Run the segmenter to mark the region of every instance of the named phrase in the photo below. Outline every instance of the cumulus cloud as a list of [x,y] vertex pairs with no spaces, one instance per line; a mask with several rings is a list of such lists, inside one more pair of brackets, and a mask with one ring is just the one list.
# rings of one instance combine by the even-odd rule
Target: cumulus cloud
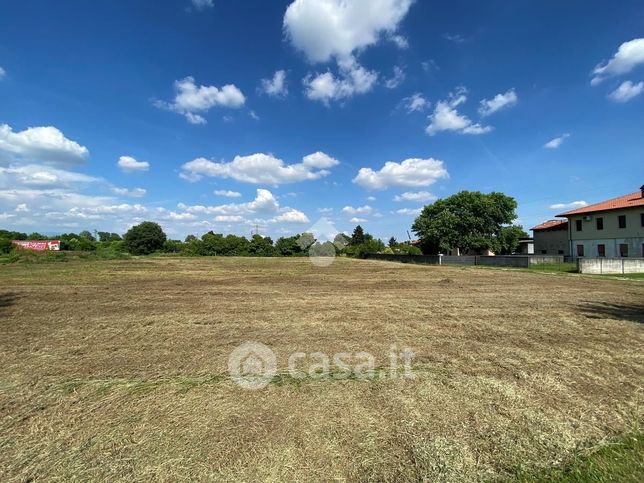
[[402,105],[407,112],[410,113],[418,111],[422,111],[430,106],[430,102],[420,93],[415,93],[411,96],[402,99]]
[[592,74],[591,85],[597,85],[607,78],[624,74],[631,72],[635,67],[644,63],[644,38],[638,38],[622,43],[612,58],[603,64],[599,64],[593,69]]
[[614,101],[624,103],[640,95],[644,90],[644,82],[640,82],[636,84],[630,81],[624,81],[617,89],[610,93],[608,97]]
[[199,181],[203,176],[223,178],[230,178],[241,182],[257,184],[277,185],[321,178],[331,173],[328,169],[339,164],[337,160],[322,152],[316,152],[304,157],[300,163],[288,165],[282,160],[270,154],[258,153],[246,156],[237,156],[230,162],[216,162],[203,158],[198,158],[182,165],[182,177],[190,181]]
[[357,94],[362,94],[370,91],[377,81],[378,75],[375,71],[370,71],[359,65],[353,57],[338,62],[339,70],[339,76],[336,76],[332,73],[328,71],[314,76],[310,74],[303,79],[303,83],[305,87],[305,94],[311,100],[316,100],[328,105],[330,101],[335,101],[349,98]]
[[111,191],[116,195],[129,197],[138,198],[145,196],[147,192],[144,188],[135,188],[131,189],[115,187],[112,187]]
[[387,162],[380,170],[376,171],[371,168],[361,168],[358,173],[353,182],[371,190],[377,190],[386,189],[393,186],[406,187],[425,187],[434,183],[438,180],[448,178],[448,173],[442,161],[431,158],[426,159],[414,158],[404,160],[400,163],[392,162]]
[[213,86],[196,85],[193,77],[189,76],[183,79],[175,81],[174,85],[176,94],[173,102],[159,101],[155,101],[155,106],[160,108],[167,109],[185,116],[189,123],[194,124],[204,124],[208,122],[201,114],[207,112],[212,108],[218,106],[230,108],[237,108],[242,107],[245,103],[245,96],[235,85],[231,84],[225,85],[220,88]]
[[558,203],[550,205],[550,209],[560,210],[561,209],[568,209],[581,208],[586,206],[589,204],[585,201],[581,200],[577,201],[575,201],[567,203]]
[[2,80],[6,75],[6,71],[1,66],[0,68],[0,80]]
[[361,207],[345,206],[342,210],[342,212],[349,215],[364,215],[373,213],[373,209],[370,205],[366,205]]
[[288,210],[272,219],[271,222],[278,223],[309,223],[310,221],[308,217],[302,212],[298,210],[294,209],[288,209]]
[[215,190],[214,193],[216,196],[220,196],[230,198],[237,198],[242,196],[241,193],[235,191],[227,190]]
[[566,139],[570,137],[570,133],[565,133],[560,136],[554,138],[549,141],[545,144],[544,145],[545,148],[550,149],[556,149],[560,147],[561,145],[565,140]]
[[488,116],[502,109],[508,108],[516,105],[518,101],[518,97],[514,89],[511,89],[506,92],[501,94],[497,94],[493,99],[485,99],[480,102],[479,112],[481,116]]
[[27,204],[23,203],[22,203],[18,205],[17,205],[15,209],[16,212],[23,213],[28,213],[30,210]]
[[393,35],[412,4],[412,0],[355,0],[348,2],[341,0],[295,0],[286,10],[283,22],[285,32],[292,45],[303,53],[311,63],[326,62],[333,58],[341,59],[349,57],[355,52],[377,43],[383,34]]
[[437,199],[437,197],[431,193],[426,191],[421,191],[417,192],[405,192],[401,194],[394,197],[394,201],[399,202],[416,202],[433,201]]
[[467,39],[461,35],[460,34],[444,33],[443,38],[449,41],[456,43],[462,43],[466,42]]
[[8,124],[0,124],[0,161],[10,161],[39,162],[53,165],[70,166],[83,164],[89,155],[89,150],[80,144],[65,137],[61,131],[53,126],[39,127],[32,127],[15,133]]
[[452,131],[464,134],[470,134],[474,135],[483,134],[491,131],[492,127],[475,123],[466,116],[459,114],[456,108],[466,102],[467,98],[467,90],[461,86],[455,93],[451,93],[448,100],[442,100],[437,103],[433,112],[430,116],[430,123],[426,128],[426,132],[431,136],[443,131]]
[[398,66],[394,66],[393,70],[395,74],[390,78],[385,81],[385,87],[389,89],[394,89],[403,83],[406,77],[405,73],[404,73],[403,69]]
[[261,91],[270,96],[275,97],[285,97],[288,93],[286,82],[286,72],[283,70],[277,70],[273,75],[272,79],[261,79]]
[[141,172],[148,171],[150,166],[149,162],[145,161],[139,161],[134,158],[130,156],[121,156],[117,162],[118,167],[124,172],[128,173],[137,171]]
[[356,217],[354,217],[349,220],[352,223],[363,223],[368,222],[368,220],[364,218]]

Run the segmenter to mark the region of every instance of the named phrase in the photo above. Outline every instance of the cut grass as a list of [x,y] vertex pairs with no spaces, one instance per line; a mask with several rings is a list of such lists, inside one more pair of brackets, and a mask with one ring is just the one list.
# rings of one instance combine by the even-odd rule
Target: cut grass
[[630,483],[639,483],[644,481],[644,434],[637,432],[622,437],[596,448],[589,452],[576,452],[564,467],[556,467],[532,471],[523,467],[518,468],[515,475],[510,481],[524,482],[563,483],[611,482]]
[[[600,278],[556,276],[518,271],[394,264],[340,258],[328,268],[315,267],[306,259],[200,258],[161,258],[44,263],[15,263],[0,267],[0,481],[52,480],[291,480],[466,481],[510,478],[577,459],[577,449],[595,446],[617,434],[629,432],[640,420],[641,381],[644,377],[644,285]],[[409,347],[417,354],[413,361],[414,379],[297,379],[287,373],[287,358],[294,352],[371,352],[378,368],[386,368],[391,346]],[[248,391],[236,386],[226,373],[229,353],[243,341],[260,341],[271,347],[277,356],[278,376],[262,390]]]

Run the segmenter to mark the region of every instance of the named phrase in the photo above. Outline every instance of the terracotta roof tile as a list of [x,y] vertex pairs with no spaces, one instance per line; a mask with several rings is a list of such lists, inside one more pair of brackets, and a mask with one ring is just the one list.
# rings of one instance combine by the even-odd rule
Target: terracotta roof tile
[[605,201],[594,204],[581,208],[573,210],[557,215],[559,217],[566,217],[572,215],[619,209],[642,206],[644,207],[644,198],[641,191],[637,191],[637,192],[625,195]]
[[530,229],[533,231],[544,230],[556,227],[564,228],[565,227],[561,225],[567,225],[568,221],[566,220],[549,220],[547,221],[542,223]]

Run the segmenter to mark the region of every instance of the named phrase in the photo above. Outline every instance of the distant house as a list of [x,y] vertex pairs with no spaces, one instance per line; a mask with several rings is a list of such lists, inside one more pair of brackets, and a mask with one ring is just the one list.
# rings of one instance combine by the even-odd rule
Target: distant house
[[556,216],[567,218],[569,246],[570,252],[574,258],[581,257],[644,257],[644,184],[639,191],[612,199],[563,213]]
[[549,220],[532,228],[534,243],[534,253],[537,255],[559,255],[570,256],[570,247],[568,231],[568,220]]

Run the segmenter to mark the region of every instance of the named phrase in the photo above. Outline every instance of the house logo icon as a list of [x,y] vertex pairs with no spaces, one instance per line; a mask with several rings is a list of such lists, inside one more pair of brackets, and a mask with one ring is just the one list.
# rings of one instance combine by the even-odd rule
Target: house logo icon
[[268,385],[276,374],[277,370],[277,363],[275,354],[269,347],[262,343],[249,341],[242,344],[235,348],[229,357],[228,364],[228,371],[231,378],[236,384],[245,389],[254,390],[261,389]]

